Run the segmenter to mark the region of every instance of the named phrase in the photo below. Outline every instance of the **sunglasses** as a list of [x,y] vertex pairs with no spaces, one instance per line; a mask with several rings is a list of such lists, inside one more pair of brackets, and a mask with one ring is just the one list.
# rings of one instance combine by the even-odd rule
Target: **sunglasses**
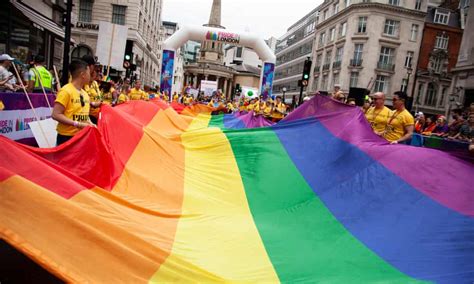
[[84,98],[82,94],[80,94],[80,99],[81,107],[84,107],[85,105],[85,103]]

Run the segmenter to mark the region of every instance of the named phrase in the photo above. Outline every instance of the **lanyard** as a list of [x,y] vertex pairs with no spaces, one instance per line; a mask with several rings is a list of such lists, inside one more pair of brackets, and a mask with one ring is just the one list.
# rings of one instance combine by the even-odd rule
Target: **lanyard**
[[392,116],[390,120],[388,122],[389,125],[391,125],[393,120],[399,116],[402,112],[397,112],[399,113],[395,112]]

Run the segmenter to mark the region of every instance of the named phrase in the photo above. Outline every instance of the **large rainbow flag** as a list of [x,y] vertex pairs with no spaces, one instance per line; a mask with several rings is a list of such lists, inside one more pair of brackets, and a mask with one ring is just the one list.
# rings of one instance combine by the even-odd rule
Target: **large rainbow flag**
[[207,107],[199,106],[183,109],[180,114],[164,103],[132,102],[113,108],[104,105],[98,128],[85,129],[67,144],[49,150],[29,148],[0,137],[0,237],[56,276],[66,281],[100,283],[213,282],[402,283],[423,281],[445,283],[472,283],[474,279],[474,165],[437,150],[398,145],[390,145],[372,133],[360,110],[322,97],[316,97],[299,108],[278,124],[272,125],[265,121],[243,115],[211,115]]

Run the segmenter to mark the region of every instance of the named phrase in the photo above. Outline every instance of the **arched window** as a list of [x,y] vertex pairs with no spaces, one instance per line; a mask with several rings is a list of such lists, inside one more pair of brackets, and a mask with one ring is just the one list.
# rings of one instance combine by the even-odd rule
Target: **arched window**
[[435,84],[431,83],[428,84],[428,85],[424,104],[427,106],[436,106],[437,100],[437,88]]
[[93,57],[93,52],[91,48],[85,45],[77,45],[73,50],[71,54],[71,59],[79,59],[83,57],[85,55],[92,55]]

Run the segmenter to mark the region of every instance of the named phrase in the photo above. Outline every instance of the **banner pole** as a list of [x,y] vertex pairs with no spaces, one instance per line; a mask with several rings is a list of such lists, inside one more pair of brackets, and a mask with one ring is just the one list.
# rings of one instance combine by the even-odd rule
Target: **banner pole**
[[45,91],[45,90],[41,77],[37,68],[35,64],[34,67],[33,67],[36,72],[35,74],[38,78],[39,82],[40,85],[45,98],[48,106],[51,112],[52,110],[52,109],[47,95]]
[[42,134],[44,137],[49,148],[51,148],[51,145],[50,145],[46,135],[41,125],[41,122],[38,116],[30,99],[27,91],[25,87],[17,69],[15,63],[12,62],[12,65],[16,74],[17,78],[20,79],[21,85],[22,88],[30,106],[37,121]]
[[61,88],[61,81],[60,83],[59,78],[56,66],[54,64],[53,66],[54,74],[56,79],[57,85],[57,92],[59,92]]

